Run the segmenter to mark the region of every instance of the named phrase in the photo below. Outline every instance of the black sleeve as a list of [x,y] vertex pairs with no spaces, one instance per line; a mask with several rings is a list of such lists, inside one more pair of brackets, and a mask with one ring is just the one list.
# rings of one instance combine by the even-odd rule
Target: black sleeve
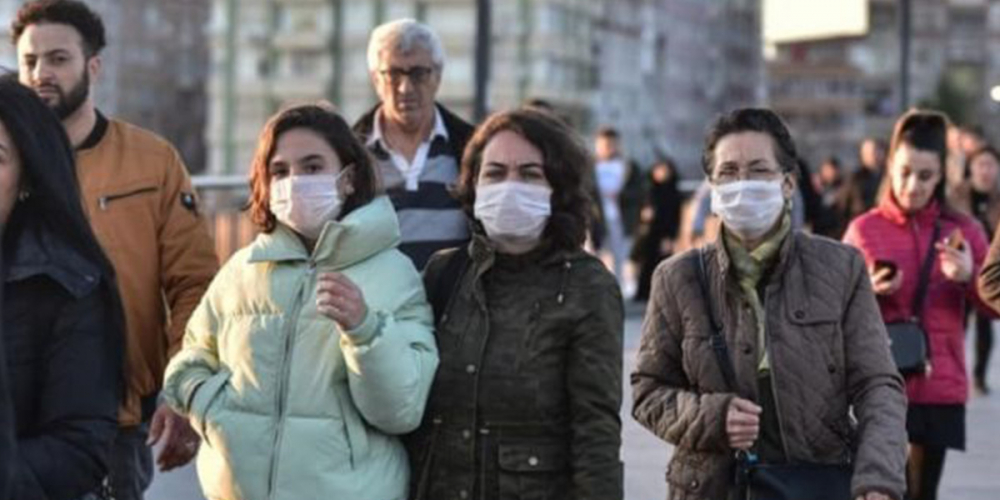
[[117,413],[121,391],[123,335],[120,318],[114,318],[113,293],[105,287],[99,287],[85,297],[69,300],[61,310],[50,335],[43,362],[44,373],[40,376],[36,433],[18,438],[14,472],[13,497],[19,500],[71,500],[97,490],[108,471],[109,456],[117,430]]
[[[10,481],[15,452],[14,447],[14,423],[11,411],[11,401],[7,371],[3,331],[3,321],[0,317],[0,500],[10,499]],[[2,278],[4,274],[3,270],[2,251],[0,251],[0,311],[3,311],[3,293]]]

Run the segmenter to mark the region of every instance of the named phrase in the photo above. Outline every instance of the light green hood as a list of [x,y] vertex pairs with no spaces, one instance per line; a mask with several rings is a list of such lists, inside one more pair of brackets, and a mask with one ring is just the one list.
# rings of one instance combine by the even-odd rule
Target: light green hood
[[272,233],[259,235],[251,246],[249,262],[304,260],[312,259],[323,268],[334,270],[344,269],[367,259],[381,252],[397,246],[401,240],[398,220],[389,198],[381,195],[369,203],[356,209],[339,221],[331,221],[326,224],[311,256],[299,237],[294,231],[280,222]]

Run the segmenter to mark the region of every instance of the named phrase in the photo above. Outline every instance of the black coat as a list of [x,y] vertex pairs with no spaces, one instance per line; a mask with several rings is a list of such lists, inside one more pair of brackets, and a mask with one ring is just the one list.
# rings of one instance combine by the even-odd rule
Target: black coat
[[96,266],[45,231],[21,232],[17,242],[6,241],[3,316],[3,340],[5,344],[16,439],[16,452],[8,462],[14,466],[11,497],[20,500],[70,500],[98,490],[108,470],[111,447],[117,431],[117,413],[122,385],[122,323],[114,284],[108,284]]
[[[5,345],[3,337],[3,321],[0,317],[0,500],[7,500],[10,496],[10,475],[12,470],[14,453],[14,424],[10,404],[9,384],[7,379]],[[3,264],[2,245],[0,245],[0,276],[3,276]],[[2,311],[3,298],[2,287],[0,287],[0,311]],[[2,227],[0,227],[0,236],[2,236]]]

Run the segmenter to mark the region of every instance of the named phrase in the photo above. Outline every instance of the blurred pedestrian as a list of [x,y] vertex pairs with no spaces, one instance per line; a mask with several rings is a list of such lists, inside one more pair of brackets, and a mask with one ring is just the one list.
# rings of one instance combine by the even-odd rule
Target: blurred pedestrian
[[106,258],[92,232],[82,208],[73,171],[73,154],[59,120],[33,92],[10,78],[0,81],[0,226],[4,227],[2,245],[4,259],[2,319],[7,362],[3,375],[9,379],[11,400],[0,412],[12,412],[17,446],[0,464],[13,467],[10,499],[74,500],[101,491],[102,483],[109,471],[111,447],[117,432],[117,414],[123,387],[124,321],[110,261]]
[[466,211],[476,221],[473,239],[468,247],[438,253],[430,262],[423,277],[435,312],[441,361],[422,426],[407,441],[412,467],[411,499],[472,498],[487,500],[521,498],[621,500],[623,496],[620,420],[623,316],[620,288],[601,262],[581,249],[587,231],[588,199],[583,185],[590,156],[564,123],[538,110],[523,109],[494,115],[478,128],[465,153],[458,192]]
[[641,171],[636,163],[625,157],[621,149],[621,138],[619,132],[611,127],[604,127],[597,131],[595,139],[595,153],[596,157],[595,170],[598,192],[601,198],[604,225],[601,250],[606,253],[606,258],[610,259],[612,269],[620,284],[627,285],[625,270],[631,248],[632,238],[639,222],[639,215],[644,199],[645,189]]
[[[602,248],[604,233],[604,220],[603,209],[597,181],[593,163],[588,163],[590,171],[585,174],[585,189],[592,200],[590,211],[588,234],[588,239],[584,246],[587,250],[596,252],[596,250]],[[551,113],[565,123],[568,127],[573,128],[569,118],[560,113],[551,102],[540,98],[530,98],[523,106]]]
[[901,499],[904,488],[904,402],[902,382],[892,362],[887,341],[861,255],[845,245],[792,229],[790,205],[795,191],[796,153],[790,134],[777,115],[767,109],[740,109],[719,117],[710,128],[702,161],[711,185],[713,208],[723,222],[718,241],[664,262],[655,273],[633,380],[634,418],[653,433],[677,447],[666,474],[672,498],[699,499],[735,498],[764,486],[757,479],[768,472],[754,467],[761,463],[782,469],[773,476],[786,489],[819,467],[827,481],[814,482],[780,497],[806,500],[818,491],[838,490],[857,499]]
[[438,359],[433,337],[431,315],[418,274],[411,261],[397,250],[401,238],[390,200],[379,192],[377,171],[367,152],[342,118],[324,106],[304,105],[279,112],[264,126],[251,170],[250,215],[262,234],[227,261],[189,322],[182,350],[172,359],[165,376],[165,396],[170,405],[189,417],[204,440],[198,459],[198,473],[205,496],[216,500],[334,498],[383,500],[406,498],[409,473],[405,450],[396,435],[411,431],[419,424]]
[[[1000,221],[1000,154],[994,147],[986,145],[966,156],[965,180],[949,192],[948,198],[953,206],[967,215],[972,216],[982,224],[988,238],[992,238]],[[975,341],[975,359],[973,367],[973,381],[975,390],[981,394],[989,394],[989,389],[986,378],[990,356],[993,344],[993,322],[991,316],[976,312],[974,315],[976,336]]]
[[649,187],[646,205],[643,210],[639,235],[633,250],[634,259],[640,267],[637,290],[633,300],[644,301],[648,300],[653,272],[660,261],[670,256],[673,252],[679,234],[682,197],[678,187],[679,181],[677,169],[672,159],[664,157],[655,163],[650,171],[648,183]]
[[955,189],[962,185],[968,177],[967,172],[968,159],[976,152],[988,145],[981,127],[974,125],[955,126],[951,125],[947,134],[947,146],[948,154],[946,162],[946,190]]
[[435,101],[440,85],[445,62],[444,48],[437,34],[427,25],[407,19],[382,24],[372,31],[367,53],[370,78],[381,101],[355,124],[355,129],[375,158],[382,181],[397,213],[403,238],[399,249],[412,259],[418,269],[422,269],[431,255],[437,250],[464,245],[469,240],[468,221],[448,188],[457,180],[462,153],[472,132],[472,126]]
[[847,179],[843,187],[838,204],[842,220],[849,222],[875,206],[882,181],[886,155],[884,142],[871,136],[861,142],[859,149],[859,166]]
[[841,162],[836,156],[830,156],[820,165],[820,169],[814,180],[815,188],[820,198],[820,210],[813,222],[812,227],[814,233],[840,240],[848,221],[843,219],[843,214],[838,207],[838,199],[844,183]]
[[718,220],[712,212],[711,199],[711,184],[706,178],[694,192],[689,203],[690,209],[689,230],[687,231],[691,238],[690,247],[695,248],[700,247],[718,235]]
[[896,123],[890,145],[888,169],[878,206],[850,223],[843,240],[862,251],[871,276],[871,285],[878,297],[881,315],[887,325],[914,320],[926,339],[928,356],[923,369],[910,370],[905,374],[908,405],[906,425],[910,446],[908,460],[908,497],[915,500],[935,499],[948,449],[965,449],[965,406],[969,391],[965,362],[964,340],[966,308],[970,302],[988,311],[979,301],[973,279],[984,259],[987,249],[986,236],[977,221],[952,209],[945,198],[945,175],[947,118],[938,112],[915,110],[902,115]]
[[33,89],[61,120],[76,154],[77,177],[82,200],[94,233],[115,268],[125,312],[127,390],[119,421],[120,427],[112,455],[111,482],[118,500],[140,499],[153,477],[153,459],[150,444],[160,444],[157,462],[163,472],[184,465],[194,456],[198,442],[187,421],[157,401],[163,371],[170,356],[179,349],[184,326],[218,267],[214,246],[183,162],[172,145],[148,131],[119,120],[107,118],[95,108],[91,86],[99,81],[102,65],[100,52],[106,43],[102,19],[83,2],[72,0],[38,0],[25,3],[18,11],[10,29],[16,46],[20,81]]

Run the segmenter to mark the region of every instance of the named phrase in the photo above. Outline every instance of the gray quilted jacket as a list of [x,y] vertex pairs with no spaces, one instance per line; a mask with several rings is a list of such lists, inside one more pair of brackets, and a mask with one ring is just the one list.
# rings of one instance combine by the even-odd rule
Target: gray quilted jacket
[[[861,255],[855,250],[834,241],[793,231],[783,244],[779,259],[765,281],[766,332],[778,418],[786,455],[793,462],[836,463],[850,459],[854,468],[852,496],[875,490],[900,499],[905,488],[905,398],[902,381],[891,359],[886,333]],[[677,448],[667,472],[670,499],[720,499],[734,496],[732,452],[725,431],[726,409],[734,394],[729,393],[709,340],[711,329],[697,279],[698,251],[690,251],[661,264],[654,275],[652,296],[643,326],[636,370],[631,374],[635,420]],[[758,402],[757,379],[758,342],[752,310],[743,297],[720,242],[705,248],[709,287],[715,315],[721,321],[735,370],[739,396]]]

